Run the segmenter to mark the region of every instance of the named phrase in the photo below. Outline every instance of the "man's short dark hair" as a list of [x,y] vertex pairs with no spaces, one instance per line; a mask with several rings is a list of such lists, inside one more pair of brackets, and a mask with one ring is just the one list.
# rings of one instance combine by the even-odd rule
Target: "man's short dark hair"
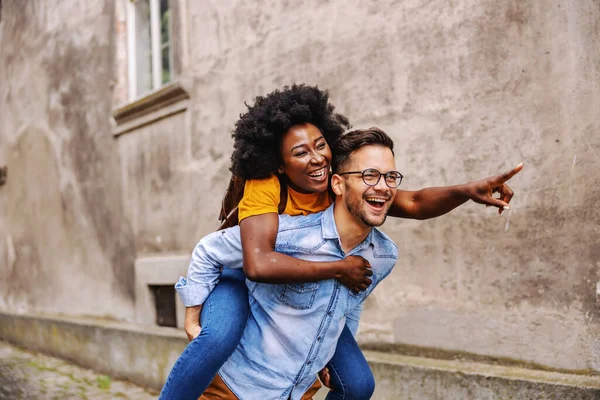
[[345,116],[334,112],[334,106],[329,103],[329,96],[327,91],[321,90],[316,86],[309,86],[302,84],[295,84],[272,92],[265,96],[256,97],[254,105],[248,107],[247,113],[241,115],[235,126],[233,133],[234,143],[234,150],[231,157],[231,170],[234,175],[247,179],[256,179],[267,178],[276,172],[281,165],[280,146],[283,137],[292,126],[307,123],[315,125],[320,131],[330,146],[350,127],[348,120]]
[[332,149],[333,156],[332,163],[332,168],[334,173],[340,171],[349,161],[351,154],[355,151],[367,145],[379,145],[389,148],[394,155],[393,149],[394,145],[393,140],[382,130],[376,127],[372,127],[368,129],[355,130],[348,132],[340,137],[335,143]]

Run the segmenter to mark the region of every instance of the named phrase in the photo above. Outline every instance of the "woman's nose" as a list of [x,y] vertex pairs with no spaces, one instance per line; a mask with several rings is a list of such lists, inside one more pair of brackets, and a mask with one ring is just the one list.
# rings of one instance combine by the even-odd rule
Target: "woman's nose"
[[312,159],[311,157],[311,162],[314,164],[320,164],[323,162],[324,158],[322,155],[317,152],[314,152],[313,155]]

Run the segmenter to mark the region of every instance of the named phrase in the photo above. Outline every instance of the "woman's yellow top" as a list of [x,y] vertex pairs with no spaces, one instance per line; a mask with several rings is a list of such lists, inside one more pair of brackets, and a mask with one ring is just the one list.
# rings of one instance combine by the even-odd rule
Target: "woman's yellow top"
[[[238,218],[239,222],[248,217],[268,213],[278,213],[280,198],[280,180],[274,175],[269,178],[260,180],[246,180],[243,197],[238,206]],[[304,194],[296,191],[288,186],[286,207],[284,213],[292,216],[301,215],[306,215],[322,211],[328,208],[332,203],[328,192]]]

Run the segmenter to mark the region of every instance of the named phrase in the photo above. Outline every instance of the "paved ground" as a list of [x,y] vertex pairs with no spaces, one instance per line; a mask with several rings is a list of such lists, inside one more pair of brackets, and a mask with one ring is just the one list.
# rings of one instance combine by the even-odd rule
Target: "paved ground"
[[130,399],[137,400],[156,399],[159,394],[127,382],[114,380],[107,376],[68,363],[62,360],[44,355],[29,352],[0,341],[0,399],[38,399],[43,400],[84,399]]

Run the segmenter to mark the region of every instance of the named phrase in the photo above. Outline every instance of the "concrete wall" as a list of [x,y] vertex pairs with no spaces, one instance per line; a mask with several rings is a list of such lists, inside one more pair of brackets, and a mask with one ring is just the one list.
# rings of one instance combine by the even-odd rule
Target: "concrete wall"
[[[495,211],[472,203],[436,221],[389,221],[384,229],[399,243],[401,258],[393,274],[367,303],[360,334],[361,343],[369,347],[410,345],[536,363],[546,367],[579,370],[600,370],[600,329],[596,287],[599,277],[600,253],[597,206],[600,135],[600,13],[597,1],[559,2],[481,0],[476,2],[452,1],[383,1],[319,2],[310,7],[293,2],[264,1],[259,6],[238,0],[189,7],[189,58],[183,72],[194,77],[192,156],[198,163],[213,157],[221,169],[232,147],[225,139],[245,100],[291,82],[309,82],[330,89],[334,103],[358,128],[376,124],[390,133],[397,143],[397,167],[406,174],[405,189],[458,183],[500,172],[524,161],[527,169],[511,183],[517,194],[511,212],[498,216]],[[209,202],[221,193],[225,183],[212,176],[197,185]],[[205,207],[197,214],[203,221],[216,214],[217,208]]]
[[[524,161],[527,168],[511,182],[516,194],[511,212],[501,215],[471,203],[436,221],[388,221],[384,229],[399,244],[401,257],[394,272],[368,301],[361,324],[360,341],[365,347],[488,358],[538,364],[547,368],[600,371],[599,268],[597,188],[600,140],[600,10],[595,0],[573,2],[547,1],[328,1],[309,6],[296,2],[196,2],[178,0],[178,16],[180,77],[191,83],[187,110],[112,139],[109,118],[125,82],[118,80],[112,94],[106,86],[111,74],[121,77],[109,50],[123,45],[111,42],[111,8],[63,0],[62,7],[73,6],[68,21],[54,30],[47,26],[52,19],[40,1],[24,8],[2,5],[2,102],[2,158],[10,157],[8,184],[0,188],[0,238],[32,259],[44,257],[49,290],[60,291],[88,274],[95,274],[95,297],[127,304],[129,261],[115,261],[117,255],[188,254],[198,239],[215,228],[219,202],[227,182],[231,142],[229,133],[245,102],[291,82],[306,82],[330,89],[333,103],[358,127],[377,125],[391,134],[397,143],[397,166],[406,176],[404,189],[458,183],[500,172]],[[5,303],[30,305],[43,289],[28,286],[19,292],[3,282],[0,291]],[[25,276],[35,262],[3,262],[2,274]],[[79,101],[69,107],[59,103],[64,92],[77,93]],[[17,157],[25,146],[35,146],[36,159]],[[110,232],[121,237],[107,246],[98,232]],[[84,141],[86,151],[67,151],[67,143]],[[86,116],[72,123],[67,120],[73,109]],[[33,179],[31,171],[51,171],[50,177]],[[4,250],[3,260],[15,259],[16,250]],[[62,212],[60,198],[76,199]],[[64,57],[69,56],[87,68],[75,68]],[[18,204],[36,212],[15,214]],[[46,67],[58,63],[62,71]]]
[[111,82],[113,78],[114,6],[111,2],[72,1],[48,2],[42,1],[3,1],[0,28],[0,164],[8,165],[8,180],[0,189],[0,307],[15,310],[32,310],[131,319],[133,314],[133,264],[135,256],[132,232],[124,216],[121,201],[120,164],[117,146],[111,134]]

